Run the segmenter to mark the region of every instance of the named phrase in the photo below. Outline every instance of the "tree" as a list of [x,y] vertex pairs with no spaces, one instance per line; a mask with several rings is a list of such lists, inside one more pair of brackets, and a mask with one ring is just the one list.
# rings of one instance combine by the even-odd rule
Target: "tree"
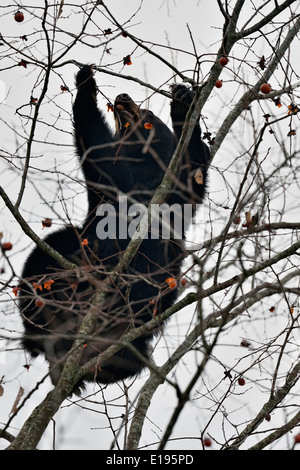
[[[256,2],[242,0],[209,2],[192,0],[185,25],[182,8],[169,1],[162,1],[156,6],[137,1],[121,9],[118,2],[97,1],[70,3],[45,1],[44,6],[32,6],[32,2],[23,2],[24,21],[14,20],[15,6],[2,6],[1,69],[6,91],[1,121],[2,135],[10,136],[2,142],[2,181],[0,193],[5,206],[2,239],[2,339],[7,348],[1,381],[2,401],[11,389],[17,397],[9,418],[7,410],[2,417],[2,438],[11,441],[9,449],[35,449],[52,419],[69,409],[94,407],[95,417],[105,414],[109,430],[103,447],[120,449],[165,448],[263,449],[291,449],[296,445],[300,418],[298,407],[300,365],[297,345],[299,316],[299,218],[298,137],[297,133],[299,74],[296,57],[300,23],[298,2],[293,0]],[[179,158],[188,142],[196,121],[200,118],[203,134],[211,149],[210,184],[208,196],[189,234],[189,254],[183,268],[182,294],[176,304],[152,320],[147,327],[157,325],[163,318],[172,317],[154,348],[154,361],[139,379],[106,390],[95,384],[80,401],[68,399],[60,383],[53,389],[35,364],[24,361],[24,354],[18,352],[18,367],[12,367],[21,331],[17,321],[16,294],[24,249],[32,248],[32,241],[48,249],[41,240],[40,220],[51,219],[58,225],[83,218],[85,200],[80,171],[73,155],[71,111],[74,72],[87,61],[93,63],[108,97],[124,90],[145,102],[145,89],[152,107],[163,107],[162,118],[168,120],[169,85],[175,81],[188,83],[198,91],[188,114],[174,158]],[[156,38],[157,30],[150,18],[160,17],[166,37]],[[50,392],[37,405],[34,392],[42,386]],[[140,326],[121,339],[128,343],[147,326]],[[65,378],[76,360],[76,351],[69,358],[63,373]],[[81,334],[88,334],[88,317],[83,323]],[[162,412],[153,414],[151,400]],[[42,200],[41,210],[31,203]],[[22,399],[26,381],[31,383]],[[201,31],[211,34],[208,41]]]

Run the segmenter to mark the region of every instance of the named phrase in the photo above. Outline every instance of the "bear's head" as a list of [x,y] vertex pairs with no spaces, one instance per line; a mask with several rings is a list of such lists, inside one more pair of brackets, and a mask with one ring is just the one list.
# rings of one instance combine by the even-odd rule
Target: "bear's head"
[[135,129],[139,127],[143,128],[148,122],[149,118],[153,117],[153,113],[149,110],[140,108],[132,99],[128,94],[124,93],[117,96],[114,103],[114,115],[116,130],[118,132],[123,132],[132,125]]

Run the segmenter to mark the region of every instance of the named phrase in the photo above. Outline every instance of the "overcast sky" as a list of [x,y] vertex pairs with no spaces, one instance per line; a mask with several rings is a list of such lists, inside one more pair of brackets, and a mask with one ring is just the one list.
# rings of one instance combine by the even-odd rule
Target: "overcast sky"
[[[74,79],[78,67],[68,64],[57,70],[58,75],[51,77],[46,103],[42,110],[45,121],[55,124],[58,116],[61,131],[57,132],[42,123],[38,124],[36,137],[37,141],[33,147],[33,165],[38,171],[32,173],[32,180],[28,183],[22,207],[23,213],[40,236],[46,234],[40,224],[41,217],[50,216],[55,220],[54,229],[65,222],[65,207],[59,199],[68,189],[70,197],[67,204],[70,217],[77,223],[83,220],[86,208],[86,196],[76,181],[68,181],[64,175],[75,177],[79,174],[78,163],[74,154],[71,120],[72,103],[75,96]],[[107,5],[120,23],[125,24],[134,35],[144,40],[149,47],[155,43],[154,51],[169,60],[181,71],[192,78],[195,64],[194,47],[199,55],[204,55],[201,73],[204,80],[220,45],[223,19],[217,7],[217,2],[209,0],[160,0],[148,1],[130,0],[126,2],[118,0],[106,0]],[[87,449],[107,449],[112,439],[112,433],[102,407],[94,400],[110,400],[110,416],[121,417],[125,400],[117,384],[91,398],[91,403],[79,401],[71,407],[67,401],[55,417],[58,448]],[[29,113],[28,103],[31,95],[39,95],[42,85],[37,71],[33,66],[11,68],[22,56],[15,51],[9,59],[0,61],[0,98],[1,104],[0,131],[3,148],[15,156],[24,157],[25,151],[23,122],[16,113],[17,108],[22,107],[20,112]],[[65,60],[75,60],[81,63],[94,63],[104,68],[108,67],[115,72],[134,76],[145,82],[168,91],[170,84],[176,80],[169,68],[124,37],[119,37],[108,45],[108,54],[101,46],[91,49],[81,44],[70,51]],[[1,410],[0,421],[6,422],[8,412],[12,407],[19,385],[28,393],[35,382],[47,372],[47,365],[40,357],[29,372],[23,368],[25,357],[18,351],[0,354],[0,377],[5,374],[6,380],[4,395],[0,399]],[[169,124],[169,100],[140,84],[97,72],[95,77],[100,88],[109,99],[113,100],[118,93],[127,92],[138,102],[143,102]],[[35,11],[36,17],[25,13],[25,22],[18,24],[13,20],[13,14],[19,3],[15,2],[16,8],[2,6],[0,10],[0,32],[17,47],[21,47],[20,36],[27,35],[28,54],[34,42],[34,52],[41,60],[45,60],[45,42],[39,43],[41,9]],[[177,399],[173,390],[163,385],[156,396],[145,424],[143,443],[156,442]],[[13,218],[0,201],[1,232],[18,247],[10,258],[20,273],[25,257],[33,243],[22,234]],[[233,81],[231,76],[224,71],[224,84],[221,95],[216,92],[206,105],[203,113],[214,133],[231,106]],[[185,327],[192,320],[194,313],[193,308],[189,308],[171,321],[166,336],[169,344],[162,342],[156,358],[161,365],[167,357],[169,351],[178,344],[178,323],[184,319]],[[191,403],[187,407],[184,419],[175,429],[175,436],[198,436],[203,423],[201,410],[197,410],[197,404]],[[5,162],[0,162],[1,182],[14,201],[20,185],[20,161],[17,160],[18,171],[14,172],[14,159],[11,167]],[[66,3],[58,26],[75,34],[81,29],[82,17],[72,14],[73,8]],[[13,423],[17,429],[35,404],[39,403],[51,386],[48,379],[37,391]],[[18,314],[11,304],[2,313],[3,325],[19,334],[21,330]],[[219,175],[212,170],[211,185],[218,186],[215,198],[220,201],[225,200],[226,192]],[[95,30],[113,28],[105,13],[97,16],[99,24],[95,25]],[[214,164],[227,167],[228,150],[232,148],[232,141],[224,145],[225,151]],[[53,430],[50,425],[38,448],[50,448]],[[199,449],[199,441],[191,439],[187,441],[179,440],[180,449]],[[144,376],[130,387],[130,398],[134,399],[140,389]],[[184,378],[189,376],[189,367],[184,364],[177,372],[184,384]],[[21,4],[39,7],[43,6],[44,1],[28,0]],[[132,56],[132,66],[122,66],[122,58],[128,54]],[[71,93],[62,94],[59,89],[62,80],[69,86]],[[258,43],[257,49],[252,52],[253,63],[262,54]],[[57,35],[57,55],[60,50],[60,39],[67,40],[63,32]],[[245,402],[240,395],[236,400],[235,407],[243,409]],[[51,215],[44,201],[56,200]],[[249,0],[243,13],[246,18],[253,9]],[[243,144],[235,141],[237,147],[246,145],[248,136],[245,132]],[[177,440],[169,443],[169,448],[179,449]],[[99,105],[105,109],[106,99],[99,97]],[[61,192],[57,187],[58,180],[66,185]],[[227,350],[229,362],[235,352]],[[42,180],[40,169],[48,169]],[[247,397],[252,394],[255,403],[256,396],[254,388]],[[90,385],[87,392],[92,393],[95,389]],[[194,359],[190,353],[189,360],[194,364]],[[9,344],[13,349],[16,344]]]

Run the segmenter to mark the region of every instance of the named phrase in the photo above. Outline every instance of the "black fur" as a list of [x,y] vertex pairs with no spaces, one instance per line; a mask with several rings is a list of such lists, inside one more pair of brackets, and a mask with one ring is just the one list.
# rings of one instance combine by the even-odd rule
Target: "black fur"
[[[181,84],[172,88],[173,98],[171,105],[171,113],[174,129],[174,135],[163,122],[150,111],[139,108],[128,95],[118,95],[114,105],[117,133],[113,135],[96,103],[97,89],[91,66],[84,66],[76,76],[77,94],[73,109],[74,117],[75,143],[86,181],[88,196],[88,215],[82,227],[67,227],[46,237],[46,241],[68,259],[86,267],[87,273],[101,280],[111,272],[129,243],[130,238],[122,239],[117,230],[117,239],[100,240],[96,233],[97,225],[101,219],[95,212],[101,204],[109,204],[117,210],[118,206],[118,195],[125,194],[131,200],[148,205],[155,190],[161,182],[180,136],[187,111],[194,94]],[[77,273],[62,269],[52,258],[36,247],[29,256],[23,269],[20,296],[20,307],[25,329],[23,344],[33,357],[43,353],[50,365],[50,374],[53,384],[57,383],[67,354],[70,349],[82,317],[89,309],[94,288],[86,279],[77,279]],[[149,237],[143,241],[137,254],[128,268],[109,289],[104,303],[99,309],[99,319],[93,338],[87,341],[82,357],[82,363],[104,350],[132,326],[138,326],[169,307],[176,300],[177,288],[169,285],[167,279],[178,278],[184,251],[181,242],[173,237],[155,239]],[[201,202],[205,192],[209,151],[201,139],[201,129],[196,125],[185,156],[172,189],[166,197],[166,202],[179,204]],[[103,384],[115,382],[138,373],[145,367],[129,350],[123,349],[100,367],[98,371],[93,370],[78,383],[73,391],[78,392],[84,381],[96,380]],[[132,343],[145,357],[149,357],[148,345],[155,332],[152,331]],[[201,168],[204,181],[201,185],[194,174]],[[37,297],[45,302],[42,306],[35,306]],[[54,281],[48,290],[44,282],[50,279]],[[84,239],[88,239],[88,246],[81,245]],[[126,228],[130,221],[126,219]]]

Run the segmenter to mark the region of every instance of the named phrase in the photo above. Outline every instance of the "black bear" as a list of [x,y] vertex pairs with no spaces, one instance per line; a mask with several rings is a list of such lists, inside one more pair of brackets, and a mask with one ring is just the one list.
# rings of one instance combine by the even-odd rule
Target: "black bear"
[[[181,85],[172,86],[171,116],[174,128],[174,133],[157,117],[150,110],[142,109],[126,94],[117,95],[113,107],[117,131],[113,135],[101,111],[97,107],[97,87],[91,66],[84,66],[76,76],[77,95],[73,106],[75,142],[86,183],[88,198],[88,214],[82,227],[69,226],[46,237],[47,243],[77,265],[84,266],[87,276],[79,277],[78,272],[64,269],[51,257],[37,247],[30,254],[23,269],[19,304],[25,330],[23,340],[24,347],[33,357],[44,353],[50,367],[50,375],[53,385],[57,383],[67,355],[70,350],[81,320],[91,306],[90,302],[96,287],[90,280],[90,275],[99,282],[114,273],[114,268],[130,242],[129,229],[137,226],[140,219],[134,217],[142,206],[147,208],[156,188],[160,185],[177,144],[186,115],[193,98],[193,92]],[[86,342],[81,359],[83,364],[117,341],[128,329],[143,324],[168,307],[175,301],[177,293],[176,281],[179,277],[184,251],[181,238],[174,235],[174,227],[177,223],[176,215],[171,214],[166,226],[170,231],[162,236],[160,231],[164,223],[164,217],[147,233],[131,263],[107,288],[106,299],[97,311],[98,320],[94,333]],[[208,148],[201,139],[200,125],[196,125],[179,170],[174,179],[172,188],[166,196],[165,203],[172,207],[182,207],[188,203],[193,207],[204,198],[210,156]],[[78,394],[86,381],[97,381],[103,384],[112,383],[135,375],[143,369],[144,363],[129,348],[123,348],[99,367],[82,378],[73,389]],[[133,345],[145,358],[149,358],[149,343],[155,332],[151,331],[134,341]],[[179,232],[184,224],[179,220]],[[123,211],[125,198],[127,211]]]

